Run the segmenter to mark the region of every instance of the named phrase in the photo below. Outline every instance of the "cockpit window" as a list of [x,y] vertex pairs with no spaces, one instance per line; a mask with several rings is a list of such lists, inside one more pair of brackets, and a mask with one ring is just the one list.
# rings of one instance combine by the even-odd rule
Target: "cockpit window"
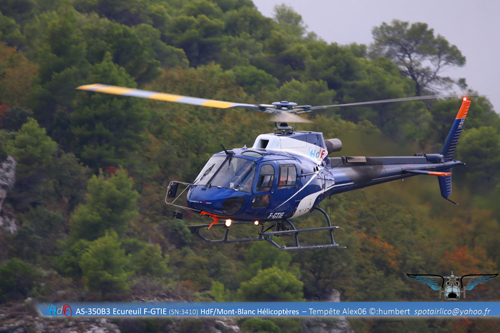
[[295,166],[293,165],[280,165],[280,173],[279,178],[278,189],[280,189],[294,187],[296,184],[297,175]]
[[222,156],[213,156],[207,163],[198,176],[194,182],[195,185],[206,185],[217,171],[224,161],[225,161],[226,157]]
[[259,192],[270,191],[273,185],[275,171],[273,166],[269,164],[266,164],[261,167],[259,176],[256,190]]
[[[255,162],[245,159],[234,157],[215,157],[211,159],[200,175],[202,177],[197,184],[195,180],[195,185],[207,185],[237,190],[245,192],[251,192],[256,166]],[[222,163],[217,163],[218,160],[211,163],[214,158],[222,158]],[[206,177],[203,172],[208,173]],[[212,178],[208,176],[215,174]],[[205,177],[209,179],[205,181]],[[208,169],[204,171],[206,167]]]

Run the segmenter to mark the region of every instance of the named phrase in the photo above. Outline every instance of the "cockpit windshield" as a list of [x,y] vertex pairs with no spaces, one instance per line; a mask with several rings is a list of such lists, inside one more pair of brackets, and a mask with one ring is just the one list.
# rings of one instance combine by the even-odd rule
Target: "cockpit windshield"
[[198,185],[207,185],[219,187],[228,188],[245,192],[251,192],[254,177],[256,168],[256,163],[246,159],[234,157],[213,156],[205,166],[193,184]]

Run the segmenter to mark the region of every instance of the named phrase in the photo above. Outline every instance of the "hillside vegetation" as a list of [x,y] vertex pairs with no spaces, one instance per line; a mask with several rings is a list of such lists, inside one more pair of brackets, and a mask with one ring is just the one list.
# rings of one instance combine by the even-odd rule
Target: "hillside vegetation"
[[[406,273],[458,274],[497,273],[500,267],[500,120],[487,99],[466,87],[465,81],[441,77],[416,64],[401,63],[388,56],[396,51],[385,48],[392,29],[414,29],[427,38],[419,51],[424,64],[437,56],[428,49],[443,50],[449,66],[461,66],[466,62],[459,50],[422,23],[412,26],[398,20],[375,29],[373,46],[329,44],[307,30],[300,15],[285,5],[277,6],[275,19],[264,17],[249,0],[19,0],[0,3],[0,162],[12,155],[17,162],[16,183],[3,204],[1,215],[15,217],[18,227],[15,234],[0,230],[0,303],[32,297],[42,301],[81,301],[153,299],[159,295],[191,301],[325,301],[334,289],[340,290],[342,301],[437,301],[438,293],[406,277]],[[187,225],[212,222],[195,214],[184,214],[184,220],[176,220],[163,201],[168,183],[173,180],[192,182],[212,154],[224,147],[251,146],[256,136],[274,129],[264,114],[242,109],[223,110],[76,91],[77,85],[101,83],[197,97],[245,103],[269,103],[282,100],[317,105],[406,97],[444,91],[457,82],[473,100],[455,156],[468,166],[454,169],[452,200],[461,203],[457,207],[441,198],[436,178],[422,176],[334,196],[320,205],[341,229],[336,232],[336,242],[348,248],[281,252],[265,242],[209,245],[190,235]],[[459,97],[428,102],[409,102],[322,111],[307,116],[315,123],[297,125],[298,130],[322,131],[326,138],[340,138],[345,145],[341,155],[408,155],[440,152],[461,102]],[[484,320],[356,320],[349,320],[356,331],[486,332],[499,322]],[[470,301],[497,301],[500,297],[500,279],[495,279],[467,294]],[[241,323],[251,333],[261,325],[285,332],[301,332],[299,320],[281,320]],[[313,212],[297,223],[302,226],[320,225],[322,216]],[[412,75],[435,75],[434,80],[415,79]],[[257,231],[251,227],[241,235]]]

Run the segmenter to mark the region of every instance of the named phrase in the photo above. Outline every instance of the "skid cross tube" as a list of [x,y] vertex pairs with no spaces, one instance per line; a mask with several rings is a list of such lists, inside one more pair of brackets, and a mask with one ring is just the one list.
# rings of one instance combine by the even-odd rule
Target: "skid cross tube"
[[[316,249],[337,247],[338,248],[344,248],[346,247],[341,247],[334,241],[333,234],[334,231],[340,227],[336,226],[332,226],[329,218],[326,212],[318,207],[313,208],[320,211],[326,217],[328,225],[327,227],[322,227],[302,229],[297,229],[291,221],[287,219],[279,221],[266,221],[274,223],[273,225],[265,229],[265,222],[260,223],[260,232],[258,233],[258,237],[229,239],[228,237],[230,227],[226,227],[223,223],[208,224],[189,226],[188,227],[192,233],[204,241],[212,243],[233,243],[242,242],[263,241],[267,241],[280,250],[286,251],[295,250]],[[307,232],[324,231],[328,230],[330,234],[330,243],[328,244],[301,246],[298,238],[300,233]],[[220,239],[209,239],[200,233],[200,229],[208,229],[210,226],[215,227],[225,227],[226,229],[224,236]],[[295,246],[282,246],[276,243],[272,238],[281,236],[294,236],[295,240]],[[253,222],[245,221],[234,221],[231,225],[246,225],[253,224]],[[276,231],[267,231],[274,227],[276,227]],[[287,223],[290,227],[286,227]]]
[[[263,232],[264,224],[261,225],[261,231],[259,234],[259,237],[253,238],[228,239],[229,231],[230,228],[227,227],[222,223],[216,223],[211,226],[214,227],[226,227],[226,230],[224,237],[221,239],[209,239],[200,233],[200,229],[205,228],[209,229],[207,228],[211,225],[207,224],[202,225],[188,226],[188,227],[192,233],[196,235],[203,240],[207,242],[214,243],[232,243],[241,242],[260,241],[265,239],[260,235]],[[236,225],[247,224],[245,225],[253,224],[252,222],[232,222],[232,225]]]
[[[313,249],[327,248],[336,247],[340,246],[334,241],[333,236],[333,231],[339,228],[338,226],[331,226],[330,220],[324,211],[318,207],[320,211],[324,213],[327,219],[329,226],[327,227],[322,227],[302,229],[296,229],[292,222],[288,220],[286,220],[293,230],[287,230],[271,232],[266,232],[261,234],[264,238],[267,241],[277,248],[284,251],[296,250]],[[329,244],[315,245],[301,246],[298,239],[298,235],[303,232],[308,232],[321,231],[323,230],[329,230],[331,238],[331,243]],[[292,234],[295,238],[295,246],[281,246],[273,240],[273,236],[279,237],[280,236],[287,236]]]

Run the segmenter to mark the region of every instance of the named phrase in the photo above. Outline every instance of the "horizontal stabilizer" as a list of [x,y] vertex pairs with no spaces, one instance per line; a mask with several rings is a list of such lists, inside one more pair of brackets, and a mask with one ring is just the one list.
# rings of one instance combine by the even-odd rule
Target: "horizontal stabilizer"
[[421,174],[434,176],[445,177],[450,176],[453,174],[450,172],[437,172],[433,171],[417,170],[404,170],[405,173],[408,173]]

